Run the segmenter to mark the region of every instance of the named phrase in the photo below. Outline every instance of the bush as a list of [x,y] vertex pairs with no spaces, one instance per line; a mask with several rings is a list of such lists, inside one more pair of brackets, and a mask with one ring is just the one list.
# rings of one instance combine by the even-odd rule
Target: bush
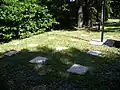
[[38,34],[52,29],[54,24],[57,24],[56,20],[53,17],[50,13],[47,7],[48,6],[43,5],[41,6],[34,3],[22,2],[15,0],[13,0],[17,2],[13,2],[12,0],[12,3],[8,2],[3,4],[1,4],[0,9],[0,41],[7,41],[13,39],[21,38],[25,38],[30,36],[34,34]]

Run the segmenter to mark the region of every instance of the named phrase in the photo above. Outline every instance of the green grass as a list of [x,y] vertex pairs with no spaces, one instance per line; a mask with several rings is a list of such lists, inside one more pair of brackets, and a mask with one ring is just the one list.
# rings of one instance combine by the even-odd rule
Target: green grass
[[120,19],[108,19],[108,22],[120,22]]
[[106,28],[106,32],[120,32],[120,19],[108,19],[107,23],[108,21],[108,23],[106,25],[105,30]]
[[[19,53],[10,57],[5,57],[1,59],[0,60],[0,71],[1,78],[5,79],[6,82],[8,86],[12,88],[12,90],[17,88],[19,90],[27,90],[31,88],[36,86],[37,87],[41,86],[46,85],[47,90],[59,90],[63,89],[70,90],[75,90],[79,89],[84,90],[101,90],[118,89],[120,82],[120,77],[119,79],[120,71],[120,57],[118,53],[120,52],[120,49],[114,47],[102,46],[98,46],[90,45],[88,42],[93,39],[99,39],[101,34],[100,32],[94,32],[86,30],[80,30],[76,31],[56,31],[48,32],[38,35],[32,36],[32,37],[21,40],[14,40],[8,43],[0,44],[0,55],[4,54],[5,52],[10,50],[12,49],[20,51]],[[43,56],[48,58],[49,59],[47,63],[46,64],[46,74],[42,76],[40,70],[35,70],[35,65],[28,63],[30,62],[28,61],[37,56]],[[74,63],[80,64],[83,65],[90,67],[90,70],[84,75],[79,75],[66,72],[67,69]],[[103,57],[97,57],[86,54],[87,50],[98,50],[102,52]],[[113,39],[120,40],[120,32],[107,32],[107,28],[106,30],[105,35],[106,39],[108,35],[113,36]],[[62,51],[54,52],[56,46],[63,46],[68,47],[68,49]],[[37,44],[37,46],[30,47],[29,44]],[[88,37],[84,37],[80,36],[87,33]]]

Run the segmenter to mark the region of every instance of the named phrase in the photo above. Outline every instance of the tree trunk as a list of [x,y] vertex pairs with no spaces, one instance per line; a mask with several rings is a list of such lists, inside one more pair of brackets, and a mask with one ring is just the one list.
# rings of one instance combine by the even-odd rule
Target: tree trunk
[[83,6],[80,6],[78,10],[78,28],[84,27],[83,26]]
[[84,23],[83,21],[83,26],[87,27],[91,27],[92,25],[92,15],[91,8],[89,0],[85,1],[85,3],[83,7],[83,17]]
[[80,6],[78,10],[78,27],[80,28],[84,26],[87,27],[92,27],[92,18],[91,5],[89,0],[86,0],[84,4],[83,2],[83,5]]
[[97,27],[97,31],[100,31],[100,22],[101,24],[100,20],[100,16],[101,12],[100,12],[99,8],[95,8],[97,9],[96,20]]
[[93,26],[92,17],[92,11],[91,4],[90,2],[89,11],[89,22],[88,20],[89,24],[88,22],[90,28],[91,27]]

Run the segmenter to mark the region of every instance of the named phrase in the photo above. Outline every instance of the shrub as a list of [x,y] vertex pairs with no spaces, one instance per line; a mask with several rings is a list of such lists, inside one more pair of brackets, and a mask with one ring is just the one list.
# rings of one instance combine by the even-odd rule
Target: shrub
[[1,5],[0,8],[0,41],[7,41],[12,39],[21,38],[25,38],[31,36],[31,35],[41,33],[45,31],[50,30],[52,29],[54,24],[58,24],[57,23],[56,21],[50,13],[47,7],[48,6],[43,5],[41,6],[34,3],[22,2],[16,0],[12,0],[16,2],[14,2],[10,1],[13,3],[8,2]]

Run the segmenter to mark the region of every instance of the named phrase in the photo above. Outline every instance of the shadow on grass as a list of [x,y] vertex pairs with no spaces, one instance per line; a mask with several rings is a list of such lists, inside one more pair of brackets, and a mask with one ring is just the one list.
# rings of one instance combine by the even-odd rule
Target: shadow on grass
[[104,30],[106,31],[104,32],[120,32],[120,22],[110,22],[112,23],[107,23],[104,25],[108,28]]
[[[106,27],[108,28],[104,30],[104,32],[120,32],[120,22],[110,22],[112,23],[109,22],[107,23],[105,23],[105,27]],[[88,31],[97,32],[102,31],[103,30],[100,30],[98,31],[96,27],[92,27],[94,28],[89,28]],[[102,25],[101,24],[101,26],[102,26]]]
[[109,22],[105,24],[107,27],[110,27],[117,26],[115,27],[120,26],[120,22],[110,22],[112,23]]
[[[107,90],[112,87],[111,86],[108,82],[112,82],[110,81],[109,81],[104,77],[100,76],[103,71],[105,75],[106,75],[106,72],[104,72],[106,69],[109,70],[109,68],[103,68],[104,67],[107,65],[109,66],[107,67],[111,67],[111,64],[109,63],[108,65],[108,61],[110,62],[111,58],[107,58],[91,56],[86,54],[86,50],[82,51],[79,50],[75,48],[71,48],[67,50],[63,51],[55,52],[51,49],[46,47],[39,47],[38,46],[37,51],[30,51],[25,49],[20,51],[19,53],[10,57],[5,57],[0,60],[0,75],[3,80],[4,80],[9,89],[14,90],[59,90],[63,89],[62,90],[66,89],[67,90],[80,89],[84,89],[88,90],[92,89]],[[29,63],[29,59],[30,60],[36,57],[37,56],[41,56],[46,57],[49,59],[45,66],[47,71],[45,75],[40,75],[40,70],[37,70],[33,67],[36,65]],[[74,64],[75,63],[91,67],[90,71],[84,75],[79,75],[66,72],[66,71],[70,66]],[[120,78],[118,77],[114,77],[114,82],[115,80],[117,81],[112,83],[113,86],[112,86],[114,88],[117,86],[116,85],[120,84]],[[117,68],[118,70],[117,72],[111,73],[113,76],[117,74],[114,73],[119,73],[120,68]],[[115,65],[115,67],[112,65],[112,68],[115,68],[116,70],[117,65]],[[105,82],[108,85],[103,85],[104,82],[103,81],[106,80]],[[116,59],[120,59],[120,57],[115,57]],[[38,88],[39,89],[34,89],[34,88]],[[120,63],[119,65],[118,67],[120,66]]]
[[113,27],[108,27],[107,30],[106,28],[104,32],[120,32],[120,27],[116,27],[112,28]]

